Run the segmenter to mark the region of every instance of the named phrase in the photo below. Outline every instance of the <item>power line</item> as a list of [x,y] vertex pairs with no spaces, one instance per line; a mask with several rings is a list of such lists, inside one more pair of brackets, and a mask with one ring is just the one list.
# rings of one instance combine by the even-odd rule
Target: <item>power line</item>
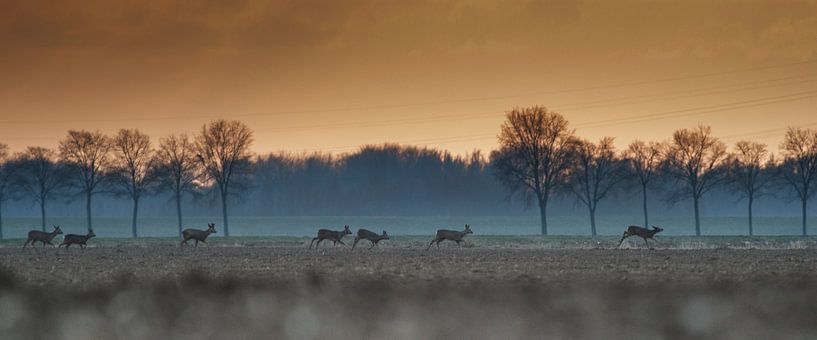
[[[628,117],[629,121],[607,120],[586,123],[577,125],[577,127],[596,127],[616,125],[628,123],[648,121],[682,117],[717,112],[729,111],[742,108],[762,106],[778,103],[802,100],[817,97],[817,91],[807,91],[788,95],[762,98],[757,99],[724,104],[679,110]],[[483,140],[489,138],[495,138],[496,134],[481,134],[477,135],[471,135],[421,140],[400,142],[401,144],[424,143],[429,143],[444,144],[454,142],[476,140]],[[360,145],[354,146],[334,147],[314,149],[307,150],[328,151],[352,149],[360,147]],[[736,137],[744,137],[751,136],[751,134],[743,134],[739,135],[731,135],[721,139],[730,139]],[[458,140],[447,141],[452,138],[456,138]],[[459,140],[464,138],[468,140]]]
[[[448,115],[436,115],[431,117],[413,118],[404,118],[400,119],[344,123],[290,127],[257,131],[258,134],[266,134],[282,132],[297,132],[321,130],[329,130],[343,128],[361,128],[381,126],[389,126],[397,124],[420,124],[445,121],[490,118],[496,118],[496,114],[503,114],[507,111],[489,111],[485,112]],[[702,89],[690,91],[680,91],[654,95],[649,95],[638,97],[628,97],[631,98],[641,98],[653,96],[662,96],[667,98],[662,98],[643,100],[635,100],[616,103],[617,105],[626,104],[641,103],[659,100],[687,98],[715,94],[732,93],[742,91],[812,82],[817,81],[817,79],[809,79],[795,82],[791,82],[780,84],[764,85],[758,86],[745,86],[753,83],[737,84],[741,88],[729,90],[701,92],[703,90],[734,87],[736,85],[725,87],[715,87],[707,89]],[[771,81],[777,81],[784,79],[801,78],[805,76],[814,76],[814,74],[761,81],[757,83],[765,83]],[[596,107],[605,106],[605,105],[581,105],[571,110],[579,110]],[[558,108],[563,108],[572,104],[565,104],[563,105],[554,105]],[[670,95],[679,93],[688,95],[668,97]],[[625,98],[613,99],[620,100]],[[595,101],[598,103],[603,101]]]
[[778,103],[796,101],[817,97],[817,91],[806,91],[787,95],[769,97],[723,104],[669,111],[664,112],[618,118],[585,123],[576,125],[576,127],[583,128],[592,128],[655,120],[684,117],[716,112],[729,111],[742,108],[755,107]]
[[[447,100],[365,106],[325,109],[285,111],[249,114],[235,114],[230,117],[248,117],[314,113],[321,113],[351,111],[358,111],[432,105],[478,101],[484,101],[542,95],[581,92],[613,88],[645,85],[684,80],[705,78],[738,73],[751,72],[809,64],[817,62],[817,58],[805,61],[773,65],[762,66],[685,76],[663,78],[650,80],[627,82],[612,84],[567,89],[542,91],[510,95],[466,98]],[[168,120],[201,119],[213,119],[222,118],[222,115],[203,115],[199,116],[175,116],[134,118],[82,119],[54,120],[45,121],[13,120],[0,121],[4,124],[52,123],[76,123],[99,122],[122,122]]]

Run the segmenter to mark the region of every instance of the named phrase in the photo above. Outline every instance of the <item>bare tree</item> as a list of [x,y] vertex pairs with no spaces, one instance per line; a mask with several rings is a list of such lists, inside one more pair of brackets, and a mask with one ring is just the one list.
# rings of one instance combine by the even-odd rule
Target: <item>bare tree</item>
[[225,236],[229,236],[229,230],[227,206],[227,200],[229,196],[238,195],[245,189],[241,180],[249,174],[251,153],[249,149],[253,140],[251,129],[239,121],[217,120],[202,127],[201,133],[197,136],[195,146],[197,157],[207,177],[218,189],[221,200]]
[[596,221],[596,210],[600,201],[608,196],[612,189],[618,185],[623,178],[622,173],[623,167],[616,154],[612,137],[603,137],[598,144],[585,140],[577,141],[574,163],[569,176],[570,188],[577,197],[589,210],[591,226],[591,232],[592,236],[597,236]]
[[648,188],[662,161],[662,156],[663,144],[656,142],[651,142],[647,143],[639,140],[635,140],[628,145],[628,149],[624,151],[624,156],[629,166],[629,172],[634,174],[640,185],[642,196],[642,200],[644,219],[644,227],[649,227],[648,208]]
[[682,129],[675,132],[672,141],[668,147],[666,161],[668,174],[686,185],[678,188],[671,199],[676,200],[687,198],[692,198],[694,207],[696,236],[701,234],[700,225],[699,202],[702,196],[715,186],[723,182],[725,178],[722,163],[727,154],[725,144],[711,135],[711,128],[707,126],[699,126],[692,129]]
[[67,173],[64,164],[59,161],[56,152],[52,149],[40,147],[28,147],[25,152],[21,153],[16,158],[18,170],[15,176],[15,182],[22,192],[32,198],[40,205],[41,215],[41,225],[42,231],[46,231],[46,207],[47,203],[56,194],[67,185]]
[[0,239],[3,239],[3,225],[2,210],[4,202],[12,198],[17,188],[14,184],[14,177],[17,168],[15,163],[10,156],[9,150],[7,145],[3,143],[0,143]]
[[753,235],[753,201],[764,194],[763,189],[768,183],[770,178],[764,164],[771,164],[774,162],[769,157],[766,144],[756,142],[744,141],[740,141],[736,143],[734,152],[730,153],[727,161],[729,174],[728,178],[732,192],[748,200],[748,228],[749,235]]
[[154,151],[151,146],[149,136],[135,129],[121,129],[113,139],[114,156],[111,168],[111,178],[116,187],[115,193],[130,197],[133,203],[132,224],[132,234],[134,238],[138,237],[137,226],[138,211],[140,198],[147,193],[156,182],[156,175]]
[[200,175],[198,168],[199,164],[195,156],[194,144],[190,140],[186,134],[172,135],[166,138],[161,139],[159,148],[157,151],[157,161],[160,173],[161,187],[171,191],[175,200],[178,220],[178,229],[180,236],[182,231],[182,198],[184,194],[194,192],[198,180]]
[[518,108],[508,112],[498,137],[501,148],[491,153],[491,160],[494,165],[495,175],[512,194],[519,192],[524,199],[530,200],[532,195],[537,199],[541,220],[541,233],[547,235],[547,204],[550,197],[558,187],[565,185],[568,170],[572,162],[571,158],[576,143],[573,130],[568,129],[568,121],[558,113],[550,112],[542,105],[526,108]]
[[807,235],[807,208],[808,200],[814,195],[817,190],[817,185],[814,184],[817,177],[817,131],[811,129],[789,128],[780,147],[783,158],[783,162],[779,167],[782,179],[789,184],[790,191],[801,201],[802,211],[802,235]]
[[60,142],[60,156],[73,172],[73,184],[80,188],[86,199],[87,229],[92,231],[92,198],[106,180],[104,174],[110,167],[110,152],[113,146],[109,138],[101,133],[97,132],[70,130],[65,139]]

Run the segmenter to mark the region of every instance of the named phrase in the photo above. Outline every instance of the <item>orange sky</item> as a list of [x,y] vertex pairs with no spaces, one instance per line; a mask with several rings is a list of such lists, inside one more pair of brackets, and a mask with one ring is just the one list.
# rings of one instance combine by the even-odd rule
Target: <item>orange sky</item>
[[775,151],[786,125],[817,125],[817,1],[509,1],[505,0],[429,1],[109,1],[87,1],[8,1],[0,3],[0,139],[17,151],[27,145],[55,146],[69,128],[99,129],[110,133],[121,127],[139,128],[156,137],[176,132],[193,132],[216,117],[242,119],[256,131],[255,151],[351,151],[361,144],[387,141],[440,147],[456,153],[494,148],[504,110],[541,103],[564,114],[582,136],[595,139],[605,135],[616,136],[619,148],[634,138],[664,140],[675,128],[707,124],[730,144],[742,137],[767,141]]

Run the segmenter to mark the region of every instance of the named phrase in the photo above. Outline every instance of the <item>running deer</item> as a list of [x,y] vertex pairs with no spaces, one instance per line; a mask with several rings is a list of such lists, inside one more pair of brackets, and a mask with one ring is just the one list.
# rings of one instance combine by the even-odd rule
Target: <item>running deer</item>
[[329,240],[333,242],[333,245],[337,245],[337,243],[341,243],[343,245],[347,245],[341,239],[346,235],[351,235],[352,233],[348,225],[346,225],[342,231],[336,231],[325,229],[319,229],[316,237],[312,239],[311,243],[309,248],[311,249],[313,244],[315,240],[319,240],[315,245],[316,249],[323,240]]
[[466,224],[464,231],[458,231],[441,229],[437,231],[435,239],[431,241],[431,242],[427,248],[426,251],[436,242],[438,249],[439,247],[439,243],[444,240],[448,240],[455,241],[459,245],[461,245],[462,240],[467,234],[471,234],[473,233],[468,224]]
[[362,239],[369,240],[372,244],[369,250],[378,245],[379,241],[384,240],[389,240],[389,236],[385,230],[383,231],[381,235],[366,229],[359,229],[356,236],[353,244],[352,249],[354,249],[357,243]]
[[646,239],[651,239],[657,241],[654,237],[654,235],[664,230],[663,228],[652,226],[652,229],[643,228],[638,226],[631,225],[627,228],[622,237],[618,245],[619,248],[624,241],[627,237],[634,236],[642,237],[649,248],[649,243]]
[[86,235],[70,234],[65,235],[63,242],[57,248],[64,246],[67,250],[72,244],[76,244],[84,250],[87,245],[87,241],[91,238],[96,236],[91,228]]
[[23,247],[24,248],[30,243],[34,248],[34,243],[38,241],[43,243],[43,248],[47,244],[53,245],[51,242],[56,235],[63,234],[59,226],[54,226],[54,230],[50,233],[45,232],[36,230],[29,231],[27,240]]
[[207,230],[191,229],[193,228],[183,230],[182,233],[183,240],[181,241],[180,246],[186,245],[188,240],[193,239],[195,242],[194,248],[197,248],[198,243],[201,242],[206,244],[206,238],[211,234],[216,233],[215,224],[209,222]]

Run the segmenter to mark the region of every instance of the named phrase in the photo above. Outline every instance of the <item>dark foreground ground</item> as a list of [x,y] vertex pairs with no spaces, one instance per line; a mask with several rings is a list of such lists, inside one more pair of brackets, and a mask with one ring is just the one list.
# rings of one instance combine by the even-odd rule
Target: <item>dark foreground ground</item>
[[7,247],[0,249],[0,338],[95,339],[243,339],[258,338],[281,339],[418,339],[433,338],[458,339],[569,338],[573,339],[760,338],[817,339],[817,251],[811,249],[670,249],[647,250],[514,248],[510,247],[422,249],[392,245],[373,250],[338,248],[315,250],[288,244],[201,247],[196,251],[160,244],[145,246],[109,246],[57,253]]

